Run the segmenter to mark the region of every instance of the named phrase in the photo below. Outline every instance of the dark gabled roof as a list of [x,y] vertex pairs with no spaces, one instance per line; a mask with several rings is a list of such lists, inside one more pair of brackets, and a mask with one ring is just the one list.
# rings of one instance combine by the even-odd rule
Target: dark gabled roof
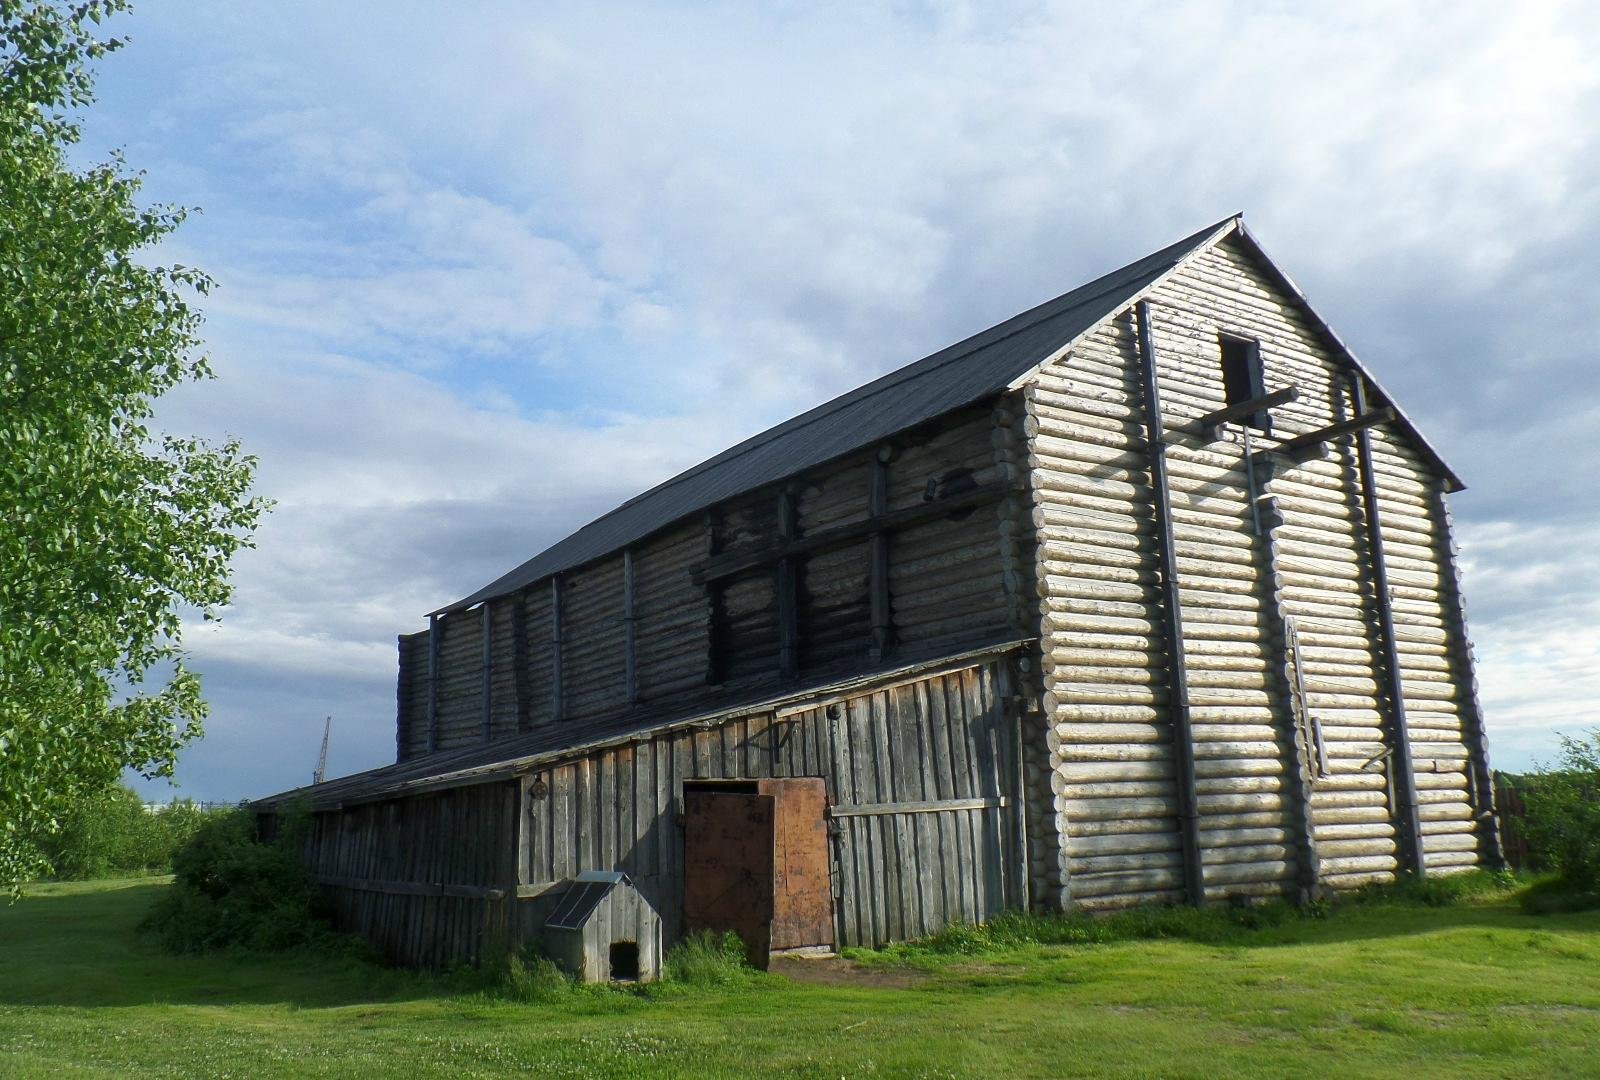
[[665,527],[730,498],[791,476],[1008,389],[1008,385],[1135,297],[1235,223],[1235,215],[1126,266],[777,425],[656,486],[582,528],[478,591],[432,614],[462,610],[618,551]]
[[[1289,293],[1330,347],[1362,374],[1389,404],[1396,404],[1241,223],[1236,214],[1156,252],[762,432],[622,504],[471,595],[431,613],[437,615],[463,610],[619,551],[664,528],[733,497],[785,479],[1002,392],[1105,319],[1117,313],[1192,256],[1229,235],[1237,235],[1270,275]],[[1397,405],[1399,427],[1438,470],[1451,491],[1462,489],[1461,481]]]

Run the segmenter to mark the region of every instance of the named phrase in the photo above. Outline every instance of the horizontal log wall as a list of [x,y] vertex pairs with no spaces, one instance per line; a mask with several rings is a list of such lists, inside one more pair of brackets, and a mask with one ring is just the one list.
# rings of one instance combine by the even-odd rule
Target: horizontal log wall
[[[1475,776],[1474,753],[1482,753],[1481,728],[1453,565],[1448,527],[1438,486],[1416,481],[1429,475],[1414,450],[1388,432],[1378,431],[1373,437],[1373,453],[1386,549],[1398,570],[1391,571],[1392,605],[1418,795],[1425,867],[1432,870],[1497,862],[1488,812],[1493,795],[1486,768]],[[1405,580],[1394,577],[1404,566]]]
[[[1001,660],[957,672],[918,679],[786,715],[760,714],[650,738],[529,774],[522,875],[527,899],[518,909],[523,934],[536,934],[564,882],[585,869],[622,869],[661,913],[669,947],[680,925],[683,888],[682,835],[676,814],[684,780],[821,776],[831,805],[868,811],[841,817],[831,852],[838,942],[867,945],[928,935],[953,921],[979,921],[1020,903],[1014,825],[1015,736],[1004,706],[1009,677]],[[962,808],[926,809],[927,804],[969,800]],[[918,812],[894,812],[894,804],[911,804]]]
[[504,946],[515,892],[517,791],[515,783],[501,782],[315,814],[303,851],[311,873],[324,884],[338,927],[362,934],[392,961],[415,966],[443,967],[453,963],[475,963],[486,950]]
[[[1321,729],[1329,772],[1313,784],[1312,808],[1322,881],[1338,888],[1391,879],[1399,864],[1393,763],[1385,728],[1391,708],[1384,695],[1384,662],[1361,499],[1359,463],[1353,438],[1332,443],[1319,458],[1297,465],[1280,461],[1266,489],[1281,516],[1271,531],[1284,614],[1299,628],[1307,704]],[[1375,474],[1407,720],[1422,812],[1426,865],[1441,869],[1474,866],[1478,858],[1466,793],[1467,749],[1461,737],[1459,706],[1467,682],[1450,649],[1461,632],[1460,607],[1444,588],[1443,535],[1435,518],[1443,481],[1395,429],[1372,428]],[[1268,388],[1292,384],[1301,390],[1299,401],[1274,410],[1276,438],[1289,438],[1354,415],[1348,372],[1280,289],[1263,279],[1247,254],[1228,243],[1202,256],[1158,294],[1169,309],[1207,312],[1219,328],[1261,340]]]
[[[1272,435],[1253,432],[1254,450],[1352,416],[1347,371],[1285,293],[1266,279],[1241,249],[1228,242],[1196,259],[1151,293],[1155,353],[1166,428],[1170,495],[1194,732],[1205,895],[1277,892],[1324,883],[1340,888],[1393,878],[1398,861],[1378,626],[1356,453],[1348,437],[1309,462],[1258,470],[1253,508],[1241,427],[1232,424],[1219,441],[1203,443],[1195,419],[1225,405],[1218,332],[1260,340],[1268,390],[1295,385],[1299,400],[1275,409]],[[1035,875],[1074,904],[1096,906],[1179,898],[1182,875],[1170,708],[1167,696],[1148,451],[1140,427],[1135,321],[1130,310],[1102,327],[1026,387],[1026,420],[1050,777],[1055,797],[1030,818]],[[1481,732],[1442,508],[1441,480],[1399,433],[1381,427],[1374,432],[1375,468],[1428,867],[1469,867],[1484,857]],[[1313,723],[1322,736],[1328,775],[1315,776]],[[1284,627],[1297,629],[1302,669],[1292,664]]]
[[428,635],[424,632],[398,636],[397,715],[397,761],[403,761],[428,753]]
[[[871,514],[873,476],[881,450],[888,478],[881,513],[920,508],[928,501],[1019,474],[997,458],[995,416],[984,404],[778,486],[747,493],[635,545],[631,552],[633,583],[633,696],[629,691],[623,554],[562,574],[558,649],[551,582],[546,580],[490,602],[489,649],[484,651],[482,611],[478,608],[439,617],[436,749],[444,750],[564,723],[582,724],[634,709],[642,721],[761,694],[784,683],[779,571],[772,561],[707,584],[694,577],[711,556],[763,551],[779,541],[781,499],[792,499],[794,539],[865,521]],[[1008,590],[1000,541],[1006,511],[992,500],[928,521],[792,557],[795,678],[850,674],[902,657],[1016,635],[1024,623],[1014,579]],[[403,639],[398,690],[397,755],[425,754],[430,723],[427,633]],[[873,545],[886,545],[888,650],[874,652]]]
[[1140,423],[1136,328],[1130,312],[1092,334],[1067,360],[1045,367],[1027,388],[1027,429],[1037,551],[1036,569],[1052,798],[1048,816],[1032,830],[1041,854],[1049,854],[1048,834],[1055,833],[1056,865],[1045,870],[1064,901],[1081,906],[1181,900],[1183,877],[1171,719],[1160,687],[1165,677],[1153,495]]

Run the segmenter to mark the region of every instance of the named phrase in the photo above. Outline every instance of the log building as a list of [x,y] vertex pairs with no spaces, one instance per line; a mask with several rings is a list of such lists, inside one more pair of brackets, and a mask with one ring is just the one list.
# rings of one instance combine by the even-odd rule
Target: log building
[[466,598],[432,612],[425,631],[400,638],[395,764],[258,802],[265,820],[290,801],[309,801],[315,825],[305,853],[343,919],[403,962],[473,960],[489,941],[530,941],[580,872],[622,872],[661,919],[663,946],[695,926],[735,926],[758,950],[885,943],[1018,907],[1086,909],[1273,895],[1308,898],[1328,890],[1501,862],[1487,754],[1445,498],[1461,481],[1234,217],[764,432],[633,499]]

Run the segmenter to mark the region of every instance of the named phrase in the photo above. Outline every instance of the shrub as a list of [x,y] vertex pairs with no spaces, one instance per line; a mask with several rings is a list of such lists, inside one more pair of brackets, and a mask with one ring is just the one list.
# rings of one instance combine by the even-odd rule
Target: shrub
[[1557,767],[1540,769],[1536,783],[1528,785],[1524,793],[1526,809],[1525,826],[1531,850],[1539,864],[1555,872],[1566,887],[1579,894],[1600,894],[1600,728],[1579,739],[1562,737],[1562,751]]
[[272,843],[257,842],[253,816],[242,809],[210,814],[188,843],[173,856],[174,886],[154,907],[142,925],[170,952],[202,952],[228,948],[252,951],[277,951],[306,945],[344,942],[327,926],[322,898],[298,857],[298,830],[286,827]]
[[712,931],[701,930],[688,935],[670,950],[664,961],[664,974],[668,981],[704,988],[742,985],[755,977],[755,971],[747,964],[744,944],[735,932],[727,931],[719,935]]
[[207,813],[190,802],[176,802],[156,813],[147,811],[137,793],[119,784],[103,792],[81,798],[70,806],[56,833],[38,841],[51,866],[53,877],[59,880],[82,880],[129,874],[171,871],[174,852],[196,832]]

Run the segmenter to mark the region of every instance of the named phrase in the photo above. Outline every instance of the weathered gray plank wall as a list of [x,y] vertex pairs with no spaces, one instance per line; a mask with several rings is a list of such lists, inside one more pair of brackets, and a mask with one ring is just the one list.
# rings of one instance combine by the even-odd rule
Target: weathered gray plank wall
[[305,851],[309,867],[326,886],[340,925],[363,934],[398,962],[427,966],[474,961],[487,949],[535,938],[565,883],[583,869],[623,870],[662,916],[667,948],[676,937],[682,916],[683,852],[678,807],[684,780],[823,776],[837,827],[830,852],[837,938],[840,943],[869,945],[924,936],[954,921],[981,921],[1026,902],[1017,793],[1019,772],[1012,658],[1000,656],[881,684],[791,709],[757,713],[640,738],[537,768],[518,778],[317,812]]
[[[924,936],[954,921],[980,921],[1023,902],[1016,824],[1016,729],[1005,703],[1010,680],[1005,661],[998,660],[962,670],[908,681],[799,711],[757,714],[609,748],[528,774],[522,875],[526,893],[544,896],[518,905],[523,934],[534,935],[564,882],[585,869],[622,869],[661,913],[670,945],[680,923],[683,887],[682,840],[676,806],[685,780],[823,776],[838,827],[832,854],[839,943],[869,945]],[[895,805],[964,801],[970,805],[946,810],[920,805],[897,813]]]
[[360,805],[314,815],[304,851],[309,870],[324,884],[338,926],[362,934],[390,959],[404,964],[435,966],[477,961],[483,949],[504,941],[515,886],[517,790],[515,783],[500,782]]
[[[863,525],[874,515],[904,513],[985,484],[1020,481],[1020,469],[1006,465],[995,441],[996,419],[986,404],[798,477],[787,485],[740,495],[696,521],[680,524],[634,546],[632,552],[633,678],[628,678],[627,585],[622,553],[559,576],[559,613],[551,580],[540,581],[511,596],[491,600],[487,650],[480,608],[449,614],[436,621],[438,669],[430,686],[428,633],[401,639],[396,752],[402,761],[433,748],[441,751],[564,722],[581,722],[636,708],[643,718],[748,698],[798,677],[866,670],[893,655],[930,655],[941,648],[1015,636],[1026,620],[1003,573],[999,498],[886,530],[783,560],[766,560],[725,578],[702,583],[695,578],[710,557],[763,551],[785,537],[802,541],[832,528]],[[872,560],[881,547],[886,573],[875,623]],[[793,613],[784,612],[783,573],[795,580]],[[882,469],[881,495],[874,496],[875,471]]]

